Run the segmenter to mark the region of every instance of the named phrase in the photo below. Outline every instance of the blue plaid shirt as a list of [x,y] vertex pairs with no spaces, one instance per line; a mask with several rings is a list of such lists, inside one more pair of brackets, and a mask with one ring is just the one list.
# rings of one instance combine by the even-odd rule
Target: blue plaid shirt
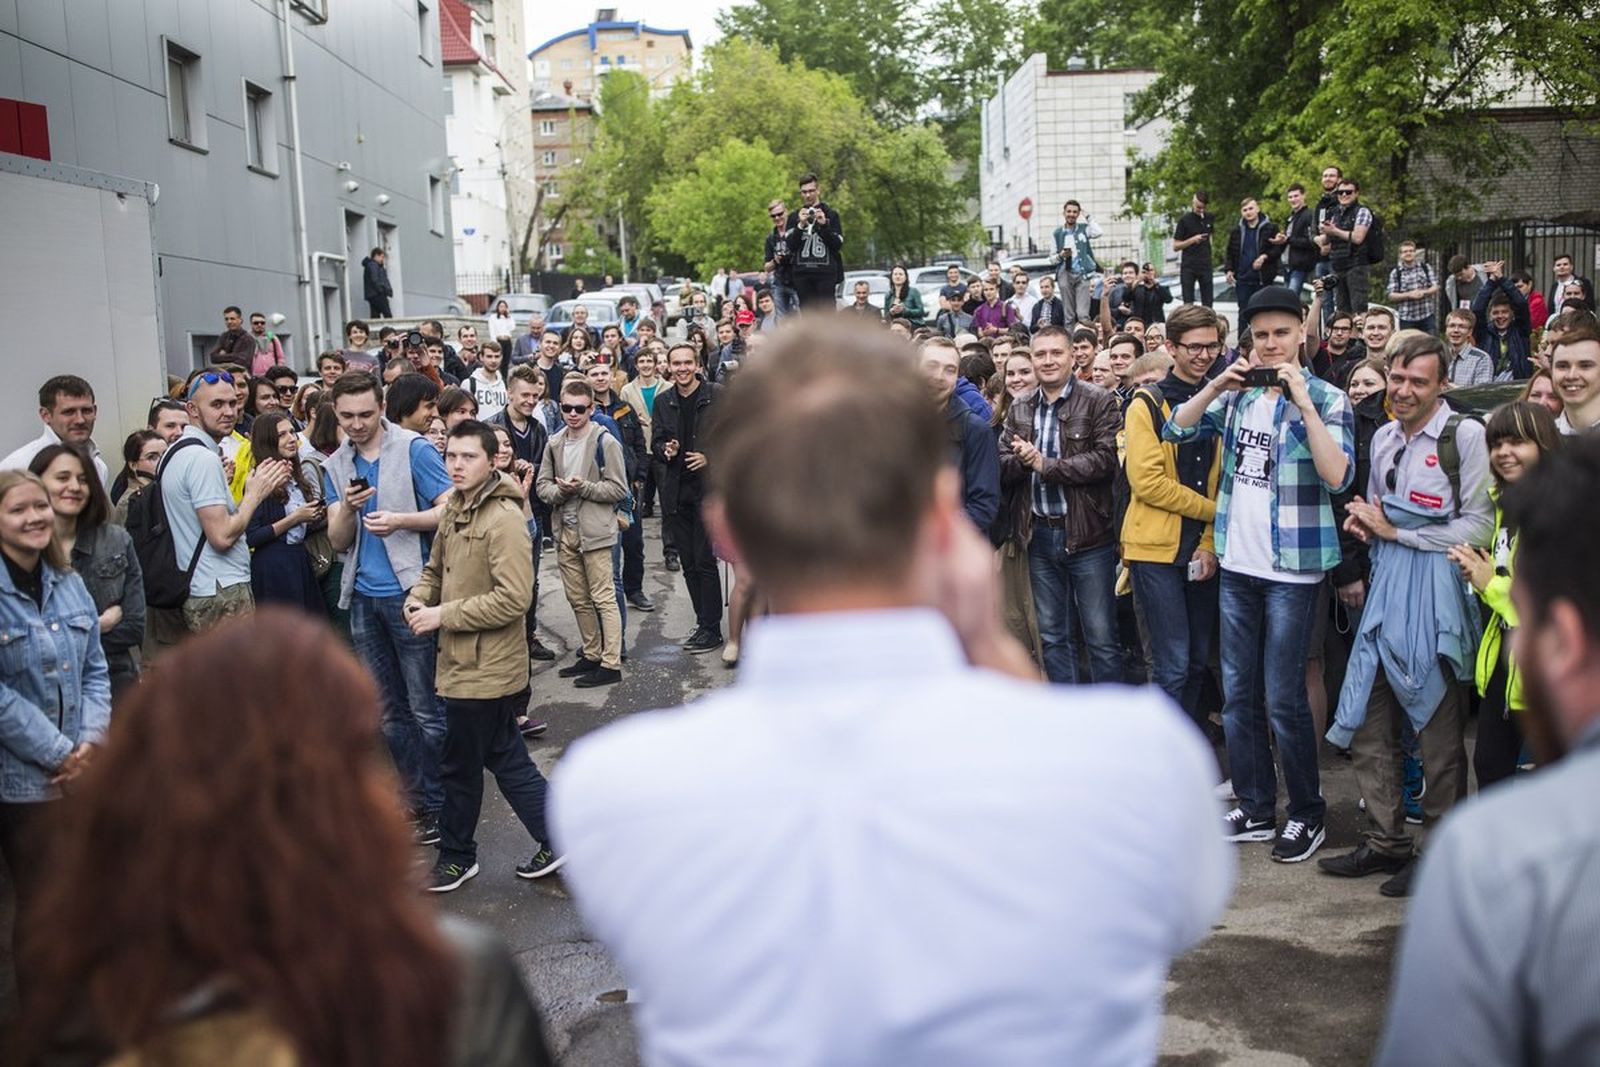
[[[1036,393],[1033,423],[1035,445],[1046,458],[1058,458],[1062,455],[1060,439],[1060,409],[1070,396],[1074,387],[1074,380],[1070,374],[1065,387],[1053,403],[1046,401],[1042,388]],[[1068,509],[1066,488],[1063,484],[1046,482],[1038,471],[1031,476],[1032,510],[1035,515],[1056,518],[1066,517]]]
[[[1341,554],[1331,495],[1349,488],[1355,473],[1354,415],[1346,394],[1302,369],[1311,400],[1332,437],[1349,460],[1342,484],[1329,488],[1315,470],[1304,418],[1285,394],[1278,397],[1274,417],[1276,429],[1272,472],[1271,541],[1275,570],[1301,574],[1327,572],[1340,562]],[[1227,393],[1212,401],[1197,425],[1181,429],[1169,418],[1162,433],[1165,440],[1180,442],[1203,436],[1221,436],[1223,455],[1214,531],[1217,557],[1225,557],[1229,510],[1237,453],[1236,437],[1247,401],[1257,398],[1261,390],[1247,389]]]

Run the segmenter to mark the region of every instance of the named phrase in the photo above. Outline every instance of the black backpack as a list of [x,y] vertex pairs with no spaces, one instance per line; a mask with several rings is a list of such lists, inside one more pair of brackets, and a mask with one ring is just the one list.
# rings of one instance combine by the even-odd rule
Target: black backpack
[[205,542],[203,530],[186,570],[178,568],[175,542],[166,515],[161,478],[171,457],[184,447],[202,444],[193,437],[176,441],[163,455],[151,484],[130,499],[125,526],[131,537],[141,568],[147,606],[165,609],[179,609],[190,595],[190,582]]
[[1386,237],[1382,220],[1379,214],[1369,208],[1372,219],[1363,246],[1369,264],[1381,263],[1386,257]]

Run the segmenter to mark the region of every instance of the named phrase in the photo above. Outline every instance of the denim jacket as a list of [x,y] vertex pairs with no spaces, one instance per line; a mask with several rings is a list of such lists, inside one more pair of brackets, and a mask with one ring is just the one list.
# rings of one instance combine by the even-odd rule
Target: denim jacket
[[53,772],[80,742],[101,743],[110,722],[110,678],[98,631],[98,613],[83,580],[75,573],[57,571],[47,563],[43,565],[43,608],[14,586],[8,569],[0,565],[0,802],[45,802],[58,794],[48,782]]

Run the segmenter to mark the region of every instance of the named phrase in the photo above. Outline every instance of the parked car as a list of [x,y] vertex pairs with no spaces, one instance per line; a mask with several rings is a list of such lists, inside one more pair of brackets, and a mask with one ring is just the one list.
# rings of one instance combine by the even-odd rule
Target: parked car
[[527,318],[536,311],[547,315],[552,305],[552,299],[544,293],[504,293],[496,296],[488,303],[487,310],[491,315],[501,300],[506,302],[513,318],[518,324],[518,332],[525,332]]
[[[930,318],[938,311],[938,292],[946,284],[948,264],[910,268],[909,281],[921,294]],[[956,264],[961,272],[962,281],[964,285],[979,277],[978,273]]]
[[844,307],[854,303],[854,290],[856,282],[865,281],[869,285],[869,303],[881,311],[890,286],[889,274],[881,271],[846,271],[843,282],[836,288],[836,298],[839,306]]
[[587,294],[580,298],[560,301],[552,306],[546,315],[547,329],[557,330],[564,339],[571,326],[573,308],[580,304],[588,309],[588,326],[597,330],[608,324],[621,321],[616,295]]
[[623,282],[614,284],[600,291],[597,295],[620,296],[625,294],[634,296],[640,303],[641,313],[647,314],[655,302],[664,300],[663,290],[653,283],[641,282]]

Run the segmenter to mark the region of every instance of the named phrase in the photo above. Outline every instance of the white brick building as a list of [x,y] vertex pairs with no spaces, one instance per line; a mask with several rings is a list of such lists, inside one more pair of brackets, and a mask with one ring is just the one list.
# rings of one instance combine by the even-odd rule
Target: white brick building
[[[1076,198],[1106,233],[1094,246],[1103,266],[1114,256],[1160,260],[1160,241],[1147,250],[1140,219],[1122,217],[1132,153],[1149,156],[1161,147],[1167,126],[1160,120],[1135,128],[1130,118],[1132,97],[1156,79],[1155,71],[1139,69],[1047,71],[1044,54],[1035,53],[981,107],[980,182],[981,222],[1013,252],[1051,249],[1051,232],[1060,224],[1063,201]],[[1032,201],[1031,219],[1020,218],[1019,204],[1025,199]]]

